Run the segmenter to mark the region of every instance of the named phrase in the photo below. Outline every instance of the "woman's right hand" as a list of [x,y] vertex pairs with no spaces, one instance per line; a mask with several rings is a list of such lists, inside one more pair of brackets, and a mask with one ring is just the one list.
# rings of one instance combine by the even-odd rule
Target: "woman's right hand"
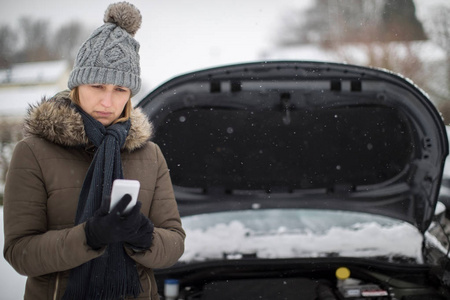
[[100,207],[94,214],[95,215],[87,220],[85,228],[87,243],[90,247],[96,250],[101,248],[109,244],[119,242],[126,241],[129,236],[135,234],[139,229],[141,220],[140,215],[141,202],[138,202],[129,213],[124,214],[124,211],[128,204],[131,200],[131,196],[129,194],[125,194],[114,208],[108,214],[108,208],[104,206]]

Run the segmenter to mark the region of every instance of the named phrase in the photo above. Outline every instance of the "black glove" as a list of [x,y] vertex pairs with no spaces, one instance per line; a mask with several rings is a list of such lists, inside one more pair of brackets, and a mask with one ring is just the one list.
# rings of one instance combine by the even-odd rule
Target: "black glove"
[[152,222],[144,215],[140,212],[140,219],[139,228],[136,233],[129,236],[125,241],[134,251],[138,252],[143,251],[149,249],[152,244],[153,238],[153,234],[154,226]]
[[128,214],[123,214],[126,207],[131,200],[131,196],[126,193],[121,199],[117,205],[108,214],[108,207],[104,205],[97,210],[92,217],[87,220],[85,228],[85,232],[88,245],[94,249],[98,249],[109,244],[124,241],[131,236],[135,235],[140,228],[141,224],[141,215],[140,210],[141,206],[141,202],[138,202]]

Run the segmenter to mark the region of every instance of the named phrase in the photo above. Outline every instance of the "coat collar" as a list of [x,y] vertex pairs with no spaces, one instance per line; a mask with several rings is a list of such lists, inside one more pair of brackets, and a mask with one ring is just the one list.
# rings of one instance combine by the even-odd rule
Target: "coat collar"
[[[69,91],[67,90],[57,94],[53,97],[49,99],[44,98],[38,103],[34,105],[30,105],[24,124],[24,132],[25,136],[37,136],[59,145],[71,147],[84,146],[89,146],[90,143],[85,133],[84,125],[81,116],[71,105],[71,101],[69,97]],[[152,124],[148,120],[144,113],[138,108],[133,108],[130,119],[131,123],[130,131],[124,146],[125,150],[132,151],[142,147],[151,137],[153,132]]]

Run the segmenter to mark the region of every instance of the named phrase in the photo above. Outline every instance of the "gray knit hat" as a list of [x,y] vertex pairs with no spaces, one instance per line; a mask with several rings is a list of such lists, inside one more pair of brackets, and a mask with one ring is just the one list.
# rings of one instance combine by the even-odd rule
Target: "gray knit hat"
[[126,87],[130,89],[132,95],[138,94],[141,86],[139,56],[138,52],[140,45],[134,38],[135,34],[140,27],[142,20],[139,10],[133,5],[127,2],[121,2],[109,5],[105,13],[104,20],[105,24],[95,30],[89,38],[84,43],[81,47],[75,60],[74,68],[69,76],[68,85],[69,89],[85,84],[111,84]]

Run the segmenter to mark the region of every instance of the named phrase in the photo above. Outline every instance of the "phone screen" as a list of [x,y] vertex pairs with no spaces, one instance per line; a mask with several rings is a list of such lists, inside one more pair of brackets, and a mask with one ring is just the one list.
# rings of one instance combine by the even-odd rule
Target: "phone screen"
[[124,211],[125,213],[130,211],[135,204],[136,206],[140,186],[140,182],[136,180],[119,179],[114,180],[112,189],[110,207],[109,212],[113,209],[125,194],[130,194],[132,199]]

